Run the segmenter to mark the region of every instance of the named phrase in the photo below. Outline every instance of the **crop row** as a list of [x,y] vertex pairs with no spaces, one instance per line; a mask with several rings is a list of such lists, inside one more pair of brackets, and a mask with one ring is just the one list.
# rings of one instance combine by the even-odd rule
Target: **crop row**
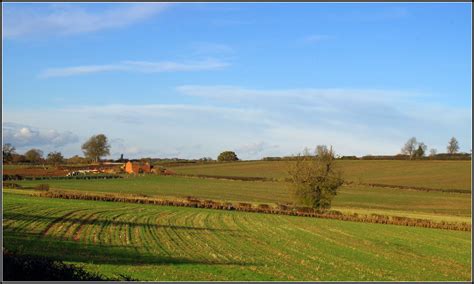
[[99,272],[107,277],[119,277],[120,273],[141,281],[469,281],[471,277],[470,233],[466,232],[391,226],[378,226],[365,223],[343,222],[314,218],[305,218],[268,214],[260,214],[220,210],[206,210],[182,207],[160,206],[147,206],[130,203],[106,202],[74,202],[64,199],[42,199],[6,191],[4,195],[4,247],[13,251],[19,250],[83,265],[89,271]]
[[229,202],[220,202],[212,200],[202,200],[190,197],[184,200],[169,200],[145,196],[112,194],[94,194],[74,192],[56,191],[51,191],[47,192],[34,193],[34,195],[51,198],[74,199],[102,201],[123,202],[132,203],[187,207],[226,210],[233,210],[260,213],[288,215],[295,216],[312,217],[348,221],[396,225],[443,229],[465,231],[471,231],[471,224],[464,222],[460,223],[440,222],[436,222],[425,219],[413,218],[398,216],[390,216],[375,214],[367,215],[354,213],[352,214],[343,214],[342,212],[334,210],[327,210],[323,211],[307,207],[292,207],[287,205],[281,204],[275,207],[265,204],[261,204],[254,206],[250,203],[245,203],[241,202],[236,204]]

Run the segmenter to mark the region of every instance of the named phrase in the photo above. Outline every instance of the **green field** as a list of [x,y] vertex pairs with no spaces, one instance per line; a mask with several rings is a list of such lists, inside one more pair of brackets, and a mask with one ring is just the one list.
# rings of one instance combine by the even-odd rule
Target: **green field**
[[[365,160],[339,160],[336,165],[343,171],[345,179],[359,183],[371,183],[412,186],[434,188],[471,190],[471,161],[412,161],[378,160],[371,161]],[[254,162],[242,162],[205,164],[174,167],[172,169],[178,173],[194,175],[195,174],[229,176],[254,177],[266,177],[280,179],[287,177],[286,171],[288,167],[288,162],[280,161],[256,161]]]
[[[471,266],[471,233],[467,232],[342,221],[324,219],[228,211],[110,202],[54,199],[28,196],[30,189],[4,189],[4,246],[11,250],[50,257],[85,266],[88,271],[100,273],[108,277],[118,277],[122,274],[140,280],[347,280],[359,281],[370,280],[417,281],[470,280]],[[338,161],[338,165],[344,172],[345,179],[354,183],[343,185],[333,201],[332,209],[350,213],[391,215],[451,222],[471,222],[470,162],[462,161]],[[198,175],[256,177],[271,177],[276,181],[248,181],[208,178],[150,175],[118,179],[17,181],[23,186],[28,187],[48,183],[52,190],[143,195],[170,198],[194,197],[221,201],[275,204],[293,202],[283,162],[238,162],[228,163],[172,167],[179,174]],[[369,183],[429,188],[433,191],[368,186]],[[444,192],[440,189],[462,189],[462,193]]]
[[469,232],[338,221],[312,218],[200,209],[120,203],[39,198],[4,192],[4,246],[9,249],[57,258],[74,264],[84,264],[86,269],[108,276],[126,275],[139,280],[373,280],[439,280],[452,280],[469,281],[471,273],[471,240]]
[[[47,183],[54,189],[94,192],[141,194],[152,196],[181,197],[192,196],[204,199],[222,200],[236,202],[241,201],[255,203],[284,203],[292,201],[288,184],[283,182],[241,181],[213,179],[208,179],[150,175],[141,177],[132,177],[121,179],[95,180],[59,180],[37,181],[23,181],[18,183],[24,186],[33,186],[43,183]],[[450,193],[432,191],[428,192],[412,190],[370,187],[357,185],[343,186],[333,202],[333,208],[337,210],[364,213],[373,213],[430,219],[452,221],[471,222],[470,194]]]

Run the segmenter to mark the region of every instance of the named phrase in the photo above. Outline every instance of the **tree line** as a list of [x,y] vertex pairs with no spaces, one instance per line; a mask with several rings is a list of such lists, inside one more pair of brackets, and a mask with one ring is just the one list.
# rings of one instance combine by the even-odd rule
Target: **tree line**
[[56,165],[65,163],[76,164],[80,164],[94,162],[98,162],[100,158],[105,156],[110,155],[110,145],[107,137],[103,134],[97,134],[99,135],[94,135],[87,140],[81,147],[85,157],[81,157],[76,155],[68,159],[65,159],[61,152],[57,151],[50,152],[45,156],[42,150],[35,148],[30,149],[23,154],[18,154],[15,147],[9,143],[4,144],[2,148],[3,159],[3,163],[19,163],[42,164],[49,164]]
[[[407,155],[411,159],[421,159],[427,155],[427,145],[422,142],[417,141],[416,137],[411,137],[404,145],[401,150],[401,154]],[[452,155],[457,154],[460,148],[459,143],[455,137],[451,137],[446,148],[447,154]],[[429,151],[429,156],[437,156],[437,150],[432,147]]]

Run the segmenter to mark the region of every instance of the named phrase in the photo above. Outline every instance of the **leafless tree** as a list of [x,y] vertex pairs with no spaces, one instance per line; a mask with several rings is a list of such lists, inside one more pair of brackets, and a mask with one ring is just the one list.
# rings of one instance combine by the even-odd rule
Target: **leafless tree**
[[404,154],[409,155],[410,159],[412,159],[415,153],[416,149],[418,143],[415,137],[412,137],[406,142],[404,146],[401,150],[402,154]]
[[447,148],[448,153],[451,154],[457,153],[459,150],[459,144],[456,138],[454,137],[452,137],[449,142]]

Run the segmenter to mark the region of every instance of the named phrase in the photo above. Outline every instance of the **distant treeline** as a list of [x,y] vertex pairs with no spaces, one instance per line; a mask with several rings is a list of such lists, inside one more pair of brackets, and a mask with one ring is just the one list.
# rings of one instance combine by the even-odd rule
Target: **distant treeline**
[[[361,157],[353,156],[339,156],[335,159],[342,160],[411,160],[409,155],[398,154],[396,155],[366,155]],[[467,153],[457,153],[453,154],[443,153],[438,154],[416,158],[416,160],[471,160],[471,154]],[[265,157],[261,159],[264,161],[287,161],[296,160],[296,156],[286,156],[284,157]]]

